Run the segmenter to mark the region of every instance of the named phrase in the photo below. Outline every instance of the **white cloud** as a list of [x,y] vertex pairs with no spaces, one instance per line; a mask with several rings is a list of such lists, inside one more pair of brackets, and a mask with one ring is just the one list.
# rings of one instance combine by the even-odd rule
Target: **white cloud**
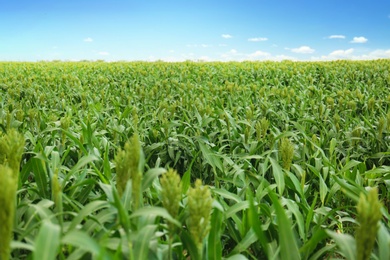
[[389,59],[390,57],[390,49],[386,50],[379,49],[372,51],[366,54],[363,54],[359,56],[353,56],[352,59],[359,60],[366,60],[383,59]]
[[343,39],[347,38],[343,35],[332,35],[327,38],[331,39]]
[[269,57],[270,55],[270,53],[261,51],[255,51],[255,52],[248,55],[248,57],[253,58],[265,57]]
[[307,59],[305,58],[301,58],[280,54],[259,50],[249,53],[239,51],[239,49],[230,49],[225,52],[219,53],[214,53],[207,55],[199,55],[192,53],[184,53],[180,54],[176,52],[166,56],[156,57],[149,57],[149,60],[162,60],[170,62],[178,62],[187,60],[198,61],[240,61],[238,62],[247,61],[274,61],[293,60],[291,61],[306,60],[324,61],[335,60],[368,60],[390,58],[390,49],[378,49],[370,52],[366,52],[352,48],[347,49],[339,49],[323,55],[313,56]]
[[203,55],[199,56],[193,54],[195,53],[180,53],[182,54],[163,56],[149,56],[148,61],[157,61],[159,60],[167,62],[183,62],[187,60],[196,61],[206,62],[207,61],[214,61],[208,56]]
[[210,61],[210,58],[207,56],[201,56],[200,58],[199,56],[199,61]]
[[85,37],[84,42],[93,42],[93,39],[89,37],[87,38],[86,39]]
[[340,58],[344,58],[350,56],[354,51],[354,49],[352,48],[345,50],[336,50],[330,53],[329,56],[329,57]]
[[231,50],[220,55],[219,59],[216,60],[225,61],[272,61],[293,60],[298,60],[294,57],[283,55],[272,55],[271,53],[264,51],[258,50],[254,52],[250,53],[242,53],[238,51],[235,49],[231,49]]
[[226,39],[229,39],[233,37],[229,34],[223,34],[220,36]]
[[230,49],[229,51],[221,54],[220,57],[222,61],[241,61],[245,59],[244,56],[244,54],[239,52],[235,49]]
[[294,48],[290,50],[295,53],[306,54],[310,54],[315,52],[316,51],[308,46],[302,46],[298,48]]
[[361,53],[355,53],[355,49],[351,48],[350,49],[344,50],[336,50],[332,52],[328,55],[324,55],[320,57],[312,57],[312,60],[336,60],[340,59],[355,60],[369,60],[382,59],[386,59],[390,58],[390,49],[385,50],[381,49],[377,49],[373,51],[369,52]]
[[295,61],[298,59],[296,58],[291,56],[283,55],[273,55],[267,52],[260,51],[256,51],[256,52],[246,55],[246,60],[252,60],[273,61],[277,61],[290,60]]
[[204,48],[212,47],[212,45],[210,44],[187,44],[186,47],[193,48],[201,47]]
[[265,37],[257,37],[255,38],[249,38],[248,41],[255,42],[267,41],[269,39]]
[[360,36],[362,37],[354,37],[352,41],[350,42],[353,43],[365,43],[369,40],[367,38]]
[[98,52],[99,55],[105,56],[110,55],[110,53],[105,51]]
[[271,60],[277,61],[290,60],[295,61],[298,59],[296,58],[291,56],[283,55],[275,55],[277,56],[273,56],[272,55]]
[[390,49],[386,50],[377,49],[377,50],[370,52],[369,56],[376,58],[390,58]]

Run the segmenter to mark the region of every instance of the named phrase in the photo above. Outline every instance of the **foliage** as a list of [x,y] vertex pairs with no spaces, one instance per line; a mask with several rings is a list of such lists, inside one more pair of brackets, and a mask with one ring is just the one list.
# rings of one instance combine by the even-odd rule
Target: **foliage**
[[373,249],[362,254],[373,259],[389,259],[390,199],[390,60],[370,61],[298,62],[214,62],[210,63],[184,62],[180,63],[148,62],[74,62],[0,63],[0,198],[1,202],[0,213],[2,227],[0,259],[24,259],[189,259],[290,259],[354,258],[358,256],[362,241],[371,241]]

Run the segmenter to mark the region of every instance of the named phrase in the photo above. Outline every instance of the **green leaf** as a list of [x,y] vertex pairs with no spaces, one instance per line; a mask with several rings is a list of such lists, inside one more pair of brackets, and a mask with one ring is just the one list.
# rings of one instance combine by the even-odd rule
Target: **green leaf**
[[253,230],[252,227],[247,233],[243,239],[238,243],[232,251],[231,254],[235,254],[240,253],[248,249],[248,247],[252,244],[257,241],[257,236]]
[[335,138],[332,138],[330,142],[329,151],[329,156],[331,159],[334,153],[337,142]]
[[191,169],[188,169],[183,176],[181,180],[182,186],[182,193],[185,194],[186,194],[191,184],[190,181],[191,173]]
[[320,175],[319,174],[320,184],[320,198],[322,205],[324,205],[325,199],[328,193],[328,188],[322,176]]
[[157,227],[156,225],[147,225],[139,230],[133,244],[134,250],[134,257],[137,259],[148,259],[149,250],[150,244],[152,240],[155,236],[155,231]]
[[311,260],[315,260],[319,259],[321,260],[330,258],[328,257],[321,256],[324,254],[329,254],[329,253],[333,254],[336,246],[335,244],[329,244],[321,248],[317,251],[311,255],[309,259]]
[[36,184],[37,184],[38,190],[41,197],[45,198],[49,198],[48,183],[48,176],[46,168],[46,164],[43,160],[36,158],[32,158],[30,159],[31,163],[31,169],[34,175]]
[[63,190],[65,186],[70,177],[76,173],[83,167],[88,164],[99,159],[94,155],[87,155],[78,160],[77,164],[68,172],[64,179],[62,183],[62,188]]
[[181,227],[181,226],[180,222],[173,218],[168,212],[165,208],[157,207],[145,207],[137,210],[128,217],[133,218],[143,216],[147,216],[151,215],[158,216],[165,218],[165,219],[179,227]]
[[247,260],[248,258],[241,254],[236,254],[227,258],[225,259],[228,260]]
[[361,192],[366,192],[363,188],[356,185],[351,185],[347,180],[340,178],[339,179],[336,175],[332,175],[333,179],[339,184],[342,189],[341,190],[350,198],[356,202],[360,201],[359,200],[359,197]]
[[35,204],[31,204],[31,208],[33,208],[35,209],[37,214],[39,215],[41,219],[47,219],[51,218],[53,213],[52,212],[49,208],[54,205],[54,202],[50,200],[44,199],[39,202],[40,203]]
[[58,152],[56,151],[52,151],[51,154],[50,167],[53,172],[52,173],[53,175],[55,170],[60,168],[61,165],[60,160],[60,156]]
[[167,172],[166,169],[162,168],[155,168],[148,170],[144,175],[142,179],[142,191],[144,191],[150,187],[150,186],[157,177]]
[[69,139],[70,139],[76,144],[77,148],[81,150],[84,154],[88,154],[88,153],[83,144],[84,143],[81,143],[80,139],[74,134],[66,130],[62,129],[60,130],[62,131],[66,134]]
[[222,172],[223,172],[223,166],[221,161],[216,155],[213,150],[212,150],[205,145],[202,140],[199,140],[198,143],[203,156],[207,162],[214,170],[217,168]]
[[58,248],[60,244],[60,228],[58,225],[54,224],[47,220],[42,222],[42,224],[35,241],[33,256],[33,260],[52,260],[56,259]]
[[326,238],[328,237],[325,231],[322,227],[317,227],[314,232],[308,241],[300,248],[300,252],[308,258],[315,249],[317,248],[318,244]]
[[377,238],[378,236],[378,243],[379,259],[390,259],[390,234],[388,230],[384,224],[382,223],[380,223],[380,229],[379,227]]
[[339,172],[342,173],[343,173],[360,164],[361,162],[354,160],[349,161]]
[[33,252],[34,250],[34,246],[30,244],[25,243],[18,241],[11,241],[11,249],[20,249],[27,250]]
[[[128,212],[125,208],[122,202],[116,189],[112,189],[112,191],[114,199],[114,205],[116,208],[118,212],[119,221],[123,228],[127,235],[129,231],[130,233],[130,223],[129,219]],[[129,180],[128,184],[130,182]]]
[[[121,198],[121,202],[123,206],[126,211],[131,211],[132,205],[132,181],[130,180],[128,180],[126,184],[125,190],[124,190]],[[113,191],[115,189],[112,189],[112,193]],[[114,205],[115,203],[115,198],[114,200]],[[114,198],[114,193],[113,196]]]
[[249,202],[247,201],[242,201],[240,202],[235,204],[229,208],[225,211],[225,218],[227,219],[231,217],[238,212],[246,209],[249,208]]
[[286,203],[287,208],[290,210],[295,217],[296,222],[298,227],[299,234],[301,239],[305,239],[306,237],[305,232],[304,219],[302,214],[298,205],[295,201],[288,199],[283,199],[283,202]]
[[201,152],[202,151],[198,151],[195,155],[191,161],[189,167],[188,165],[187,170],[184,174],[181,180],[182,186],[182,193],[185,194],[186,194],[191,184],[191,175],[192,167],[198,157]]
[[276,212],[278,228],[281,259],[291,260],[300,259],[300,255],[297,244],[296,239],[293,233],[293,229],[291,223],[286,214],[278,199],[273,191],[269,189],[269,196],[271,199]]
[[284,191],[285,186],[284,175],[282,168],[279,164],[279,163],[274,160],[272,157],[269,158],[272,166],[272,171],[277,185],[278,191],[279,194],[282,195]]
[[74,229],[69,232],[62,238],[61,243],[64,244],[71,245],[77,248],[79,248],[91,253],[95,258],[98,254],[99,255],[100,250],[100,246],[87,234],[86,233],[79,230]]
[[347,259],[356,259],[356,242],[354,238],[351,235],[338,233],[328,230],[326,230],[326,233],[334,240],[338,247],[340,253]]
[[215,209],[214,208],[211,218],[211,223],[212,223],[208,239],[208,245],[207,243],[208,249],[208,258],[211,259],[221,259],[222,257],[222,248],[221,239],[222,227],[223,215],[219,210]]
[[115,209],[111,207],[111,208],[100,210],[99,213],[94,216],[88,220],[87,220],[83,226],[83,231],[86,231],[86,233],[91,234],[94,230],[102,228],[103,225],[107,223],[111,223],[116,222],[117,214],[116,210]]
[[114,202],[113,192],[113,188],[112,185],[103,183],[101,182],[98,183],[101,188],[104,192],[104,193],[106,196],[108,201],[112,203]]
[[110,146],[106,145],[103,157],[103,173],[105,177],[109,180],[111,180],[112,176],[110,163],[109,158],[109,147]]
[[82,208],[82,209],[72,221],[70,225],[68,230],[72,230],[75,229],[78,224],[80,224],[83,219],[87,217],[93,215],[91,214],[99,210],[110,206],[108,202],[106,201],[97,201],[99,200],[91,202]]
[[249,214],[249,223],[256,235],[260,243],[262,248],[267,256],[268,259],[272,258],[271,257],[268,243],[269,243],[267,238],[262,228],[262,223],[261,223],[259,215],[257,211],[257,207],[254,205],[253,196],[251,192],[248,192],[249,203],[250,203],[249,211],[248,216]]
[[290,180],[294,187],[296,192],[302,197],[300,198],[304,198],[304,192],[303,192],[301,184],[296,176],[296,175],[289,171],[286,171],[286,176],[288,176],[288,179],[286,180]]
[[189,252],[191,259],[196,260],[201,260],[199,254],[198,249],[190,234],[185,230],[184,229],[181,233],[180,237],[183,244],[183,248],[187,250]]
[[239,196],[224,189],[222,189],[212,188],[212,192],[215,194],[217,194],[223,197],[223,198],[232,200],[237,203],[241,202],[242,200]]

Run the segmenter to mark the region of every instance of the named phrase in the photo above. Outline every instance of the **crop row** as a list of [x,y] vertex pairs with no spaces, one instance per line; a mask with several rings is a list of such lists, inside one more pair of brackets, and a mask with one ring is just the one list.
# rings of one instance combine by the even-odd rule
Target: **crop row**
[[[390,154],[390,60],[377,61],[204,63],[187,62],[179,63],[149,62],[115,63],[89,62],[67,63],[0,63],[0,123],[3,130],[0,155],[1,172],[18,172],[16,209],[11,247],[13,258],[42,257],[47,247],[44,236],[54,236],[48,258],[75,259],[86,257],[145,259],[183,259],[189,255],[193,258],[271,259],[318,259],[324,257],[357,257],[368,253],[359,251],[361,241],[374,241],[372,255],[376,260],[389,257]],[[14,155],[11,140],[23,140],[20,168],[8,165]],[[363,226],[379,226],[370,233],[363,230]],[[377,219],[372,223],[361,224],[367,219]]]

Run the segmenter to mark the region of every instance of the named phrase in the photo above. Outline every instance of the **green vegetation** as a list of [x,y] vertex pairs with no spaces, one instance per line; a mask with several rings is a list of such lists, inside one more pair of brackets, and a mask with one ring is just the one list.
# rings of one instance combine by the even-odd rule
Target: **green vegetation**
[[302,62],[184,63],[142,62],[122,63],[87,62],[71,63],[0,63],[0,233],[0,259],[23,259],[189,259],[312,259],[336,258],[359,259],[390,259],[390,60],[372,61]]

